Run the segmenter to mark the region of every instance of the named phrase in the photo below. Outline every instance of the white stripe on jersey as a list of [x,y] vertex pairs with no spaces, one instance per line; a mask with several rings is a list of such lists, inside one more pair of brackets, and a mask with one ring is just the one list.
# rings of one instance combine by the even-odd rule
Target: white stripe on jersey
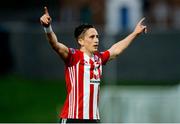
[[68,68],[70,77],[71,86],[71,90],[69,96],[69,115],[68,116],[69,118],[73,118],[74,113],[74,109],[75,103],[74,104],[75,98],[75,89],[74,91],[75,85],[74,87],[75,83],[75,76],[74,72],[75,74],[74,70],[75,71],[74,67],[75,66],[71,67]]
[[[85,60],[84,69],[84,81],[83,82],[84,86],[84,90],[83,105],[83,118],[85,119],[89,119],[89,103],[90,97],[89,99],[90,94],[89,96],[90,90],[90,64],[89,66],[90,61],[88,60],[90,60],[88,56],[85,54],[84,55],[84,62]],[[86,63],[87,61],[87,65]]]
[[78,98],[79,94],[78,96],[79,91],[78,93],[79,87],[78,86],[79,82],[78,78],[79,79],[78,75],[79,77],[79,63],[80,63],[79,61],[76,65],[76,76],[77,76],[76,78],[77,84],[76,83],[77,87],[76,91],[77,89],[76,94],[77,94],[76,97],[77,95],[76,103],[77,101],[76,108],[76,118],[78,118],[78,111],[79,107],[78,109],[79,104],[77,103],[79,103]]
[[[69,94],[69,108],[68,112],[69,110],[68,114],[68,118],[71,118],[71,114],[72,110],[71,112],[72,108],[71,105],[72,107],[71,103],[72,105],[71,99],[72,101],[71,95],[72,97],[72,89]],[[72,73],[70,68],[68,68],[69,71],[70,81],[72,87]]]
[[[97,102],[99,95],[98,97],[99,88],[100,84],[98,83],[96,84],[94,84],[94,90],[93,103],[93,119],[100,119],[99,116],[99,111],[98,104],[98,100]],[[101,76],[102,74],[102,64],[99,69],[100,73]],[[95,61],[94,57],[95,59],[94,55],[91,60],[93,60],[94,63]],[[99,60],[100,62],[101,64],[101,59]]]
[[94,90],[93,103],[93,118],[96,119],[97,119],[97,108],[98,110],[97,105],[97,101],[98,97],[97,99],[98,95],[98,90],[99,84],[97,83],[98,84],[94,84]]
[[72,69],[72,73],[73,81],[73,100],[72,109],[73,107],[72,112],[73,117],[74,119],[74,115],[75,103],[75,87],[76,83],[75,78],[75,67],[73,65]]

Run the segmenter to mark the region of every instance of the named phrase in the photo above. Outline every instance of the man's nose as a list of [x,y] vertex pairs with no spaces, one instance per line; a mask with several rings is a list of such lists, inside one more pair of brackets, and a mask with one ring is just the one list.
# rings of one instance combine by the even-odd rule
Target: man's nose
[[97,37],[95,40],[95,43],[99,43],[99,39]]

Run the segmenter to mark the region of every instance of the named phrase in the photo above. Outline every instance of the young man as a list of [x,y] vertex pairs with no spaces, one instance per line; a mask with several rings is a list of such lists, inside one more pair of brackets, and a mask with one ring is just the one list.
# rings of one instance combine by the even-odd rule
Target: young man
[[90,25],[81,25],[75,29],[74,35],[80,47],[77,49],[69,48],[63,44],[59,42],[56,36],[51,27],[51,18],[49,15],[47,7],[45,7],[43,16],[40,19],[41,24],[43,26],[49,42],[52,47],[60,56],[65,63],[65,77],[67,92],[67,97],[64,106],[60,115],[61,122],[66,123],[92,123],[96,123],[100,121],[98,104],[99,100],[99,90],[100,80],[102,73],[102,65],[106,65],[106,62],[116,58],[120,54],[121,54],[124,49],[127,48],[130,43],[140,34],[147,31],[146,26],[142,25],[143,19],[138,23],[134,31],[128,36],[124,39],[116,43],[109,49],[104,52],[98,52],[99,39],[98,38],[98,33],[94,26]]

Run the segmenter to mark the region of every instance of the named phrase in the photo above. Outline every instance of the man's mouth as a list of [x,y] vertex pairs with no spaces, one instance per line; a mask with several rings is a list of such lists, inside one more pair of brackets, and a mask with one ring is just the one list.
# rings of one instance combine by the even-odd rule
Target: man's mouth
[[94,45],[95,48],[98,48],[98,45]]

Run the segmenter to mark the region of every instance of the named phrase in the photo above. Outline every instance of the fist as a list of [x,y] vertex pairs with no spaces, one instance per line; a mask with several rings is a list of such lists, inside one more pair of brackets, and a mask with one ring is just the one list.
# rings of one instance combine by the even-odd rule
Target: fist
[[40,21],[41,25],[43,25],[45,27],[49,27],[49,26],[51,23],[51,17],[49,15],[47,7],[44,7],[44,14],[40,17]]

